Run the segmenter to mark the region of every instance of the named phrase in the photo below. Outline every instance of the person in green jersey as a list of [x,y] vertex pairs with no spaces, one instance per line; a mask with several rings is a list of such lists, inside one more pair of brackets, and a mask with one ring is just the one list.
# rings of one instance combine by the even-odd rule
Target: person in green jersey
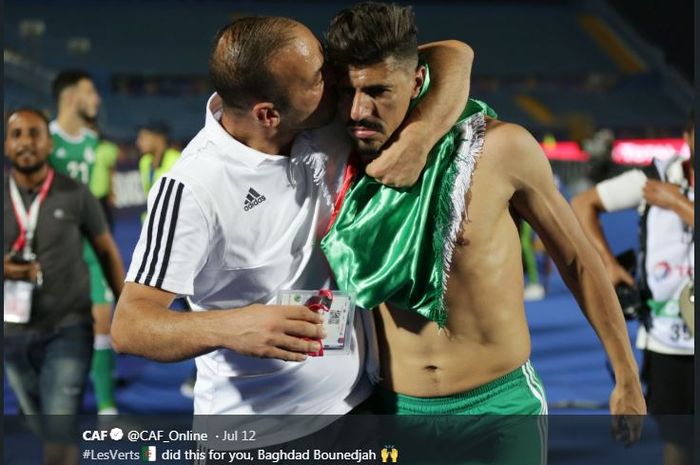
[[[375,310],[382,376],[376,402],[384,414],[545,415],[547,410],[544,389],[530,361],[530,338],[524,311],[522,263],[517,229],[510,212],[511,207],[533,226],[548,247],[563,276],[601,340],[615,368],[616,384],[609,401],[612,415],[642,415],[646,412],[636,365],[617,298],[601,262],[554,183],[550,167],[537,141],[521,126],[500,121],[485,103],[470,99],[456,125],[437,142],[416,185],[402,191],[381,185],[362,173],[362,164],[374,159],[419,100],[431,90],[428,68],[418,59],[415,20],[410,7],[371,2],[359,4],[340,12],[331,22],[326,52],[338,75],[338,111],[354,143],[358,175],[341,196],[345,198],[321,246],[341,290],[355,294],[359,306]],[[640,418],[628,416],[625,435],[621,416],[614,420],[620,439],[637,441],[641,430]],[[518,463],[541,463],[543,450],[535,446]]]
[[[99,139],[97,133],[88,127],[88,122],[95,119],[98,113],[101,100],[90,74],[82,70],[67,70],[59,73],[53,81],[52,90],[57,106],[57,117],[50,125],[54,148],[49,160],[51,165],[59,172],[90,186],[96,162]],[[114,358],[110,335],[111,313],[114,298],[107,285],[94,251],[86,241],[84,247],[84,258],[90,274],[90,285],[95,337],[91,376],[95,390],[98,414],[117,414],[113,382]]]

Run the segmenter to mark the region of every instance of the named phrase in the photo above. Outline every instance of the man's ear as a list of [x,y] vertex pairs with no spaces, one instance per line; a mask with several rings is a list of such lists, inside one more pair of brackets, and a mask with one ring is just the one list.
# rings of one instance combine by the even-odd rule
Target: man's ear
[[269,128],[274,128],[280,125],[280,114],[272,102],[260,102],[253,107],[252,112],[255,119],[262,127]]
[[425,80],[426,72],[426,67],[423,65],[421,65],[416,68],[414,79],[414,86],[411,97],[412,99],[416,98],[419,94]]

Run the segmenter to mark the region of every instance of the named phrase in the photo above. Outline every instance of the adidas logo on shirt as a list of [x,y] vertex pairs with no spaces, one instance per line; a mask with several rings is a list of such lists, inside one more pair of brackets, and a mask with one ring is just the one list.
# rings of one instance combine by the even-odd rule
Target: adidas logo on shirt
[[249,190],[244,203],[244,211],[248,211],[259,204],[265,201],[266,197],[253,189],[254,188],[249,188]]

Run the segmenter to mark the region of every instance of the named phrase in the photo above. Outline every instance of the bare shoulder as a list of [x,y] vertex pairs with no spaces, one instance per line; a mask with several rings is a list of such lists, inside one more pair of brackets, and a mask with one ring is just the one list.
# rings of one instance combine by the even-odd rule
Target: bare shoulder
[[487,122],[485,137],[485,143],[490,151],[498,152],[505,155],[530,151],[534,150],[539,151],[539,145],[535,139],[528,130],[518,124],[506,122],[490,118]]
[[495,120],[488,120],[485,138],[484,153],[496,163],[504,174],[508,175],[516,189],[521,187],[530,180],[544,176],[551,176],[551,169],[548,161],[540,145],[531,133],[521,125]]

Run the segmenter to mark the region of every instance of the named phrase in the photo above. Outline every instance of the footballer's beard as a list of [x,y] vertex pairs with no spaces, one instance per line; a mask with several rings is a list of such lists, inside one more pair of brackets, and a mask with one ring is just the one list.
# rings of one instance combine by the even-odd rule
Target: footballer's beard
[[[386,141],[375,140],[371,139],[359,139],[361,138],[352,137],[354,150],[364,163],[369,163],[378,157]],[[384,130],[382,124],[365,119],[357,121],[350,121],[347,125],[350,130],[355,127],[363,127],[377,132],[383,134]]]
[[375,144],[368,144],[363,141],[354,140],[354,145],[355,151],[360,158],[364,163],[369,163],[378,157],[382,146],[378,146]]

